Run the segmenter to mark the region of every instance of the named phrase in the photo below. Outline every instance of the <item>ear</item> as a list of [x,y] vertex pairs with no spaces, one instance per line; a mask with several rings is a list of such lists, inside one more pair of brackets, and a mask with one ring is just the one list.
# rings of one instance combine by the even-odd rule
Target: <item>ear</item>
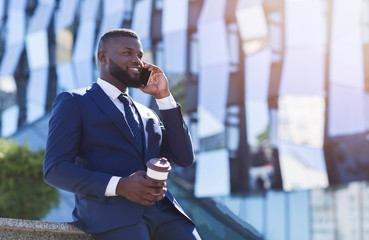
[[108,59],[106,54],[104,53],[106,52],[101,51],[99,52],[98,53],[98,58],[100,63],[103,64],[107,64],[107,59]]

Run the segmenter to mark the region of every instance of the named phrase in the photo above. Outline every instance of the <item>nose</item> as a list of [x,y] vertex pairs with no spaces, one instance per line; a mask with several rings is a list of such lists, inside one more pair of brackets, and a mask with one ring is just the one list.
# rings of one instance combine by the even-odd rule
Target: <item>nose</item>
[[141,64],[141,60],[139,56],[137,54],[133,54],[132,57],[131,61],[134,63],[138,63]]

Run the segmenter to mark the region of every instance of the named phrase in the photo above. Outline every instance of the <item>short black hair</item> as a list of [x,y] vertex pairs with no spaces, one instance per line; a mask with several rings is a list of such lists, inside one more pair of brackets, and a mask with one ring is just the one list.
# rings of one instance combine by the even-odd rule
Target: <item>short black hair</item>
[[109,39],[117,37],[128,37],[140,40],[140,39],[137,33],[130,29],[123,28],[119,28],[117,29],[113,29],[106,32],[101,36],[98,47],[98,52],[101,51],[102,47]]

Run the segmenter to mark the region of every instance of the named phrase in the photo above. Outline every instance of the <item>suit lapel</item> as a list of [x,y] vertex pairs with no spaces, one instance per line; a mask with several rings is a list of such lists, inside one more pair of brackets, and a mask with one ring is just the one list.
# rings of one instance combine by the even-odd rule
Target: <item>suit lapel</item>
[[105,113],[112,121],[115,125],[120,131],[127,140],[133,145],[134,145],[137,151],[140,152],[140,151],[129,127],[126,121],[123,116],[123,115],[101,88],[97,83],[94,83],[91,88],[87,90],[87,93],[90,98],[94,101],[101,111]]

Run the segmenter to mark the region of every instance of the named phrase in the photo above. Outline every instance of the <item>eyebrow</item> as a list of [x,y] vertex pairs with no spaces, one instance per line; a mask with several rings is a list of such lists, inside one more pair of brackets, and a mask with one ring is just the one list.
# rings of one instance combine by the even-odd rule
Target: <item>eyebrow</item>
[[[131,48],[127,47],[123,47],[122,49],[127,50],[136,51],[136,49]],[[143,51],[139,50],[138,52],[142,54],[143,54]]]

